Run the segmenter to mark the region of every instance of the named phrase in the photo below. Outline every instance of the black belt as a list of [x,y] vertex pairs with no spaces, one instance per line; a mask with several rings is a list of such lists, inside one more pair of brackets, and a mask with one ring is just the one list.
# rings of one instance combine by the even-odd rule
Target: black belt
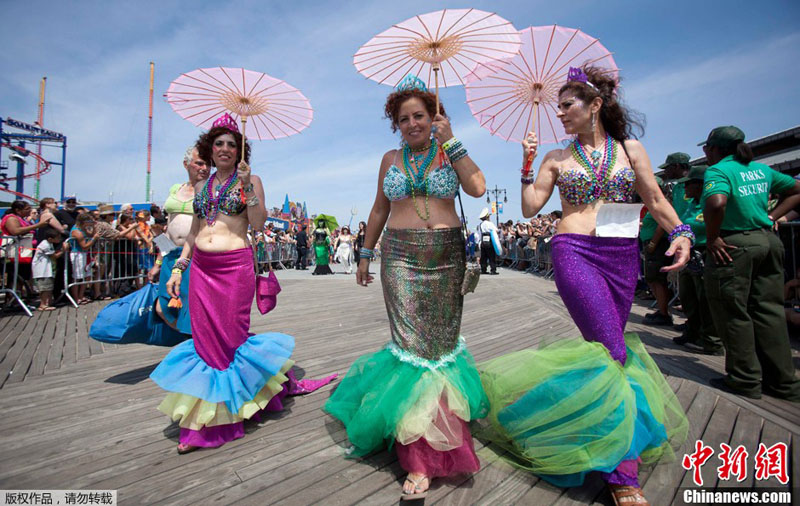
[[768,232],[772,229],[765,227],[761,227],[763,228],[758,228],[746,230],[721,230],[719,236],[723,238],[732,235],[736,234],[743,233],[758,231]]

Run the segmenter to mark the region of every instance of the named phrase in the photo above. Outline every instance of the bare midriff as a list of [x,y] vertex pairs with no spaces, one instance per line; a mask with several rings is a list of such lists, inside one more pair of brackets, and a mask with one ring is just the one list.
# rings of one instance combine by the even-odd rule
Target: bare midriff
[[[428,197],[428,209],[431,217],[426,221],[422,219],[418,215],[414,205],[414,198],[409,198],[391,202],[389,218],[386,227],[393,229],[440,229],[460,227],[460,220],[455,210],[454,200]],[[419,212],[425,215],[425,195],[416,197],[416,205]]]

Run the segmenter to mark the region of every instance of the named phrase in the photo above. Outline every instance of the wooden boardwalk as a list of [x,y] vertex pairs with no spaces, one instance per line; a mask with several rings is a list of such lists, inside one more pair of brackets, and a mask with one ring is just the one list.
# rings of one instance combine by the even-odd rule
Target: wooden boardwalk
[[[285,411],[258,423],[246,424],[247,436],[216,450],[201,450],[181,457],[175,451],[178,429],[155,409],[164,394],[147,376],[169,350],[141,345],[109,346],[88,339],[88,329],[101,303],[33,315],[3,315],[0,324],[0,489],[116,489],[120,504],[397,504],[403,474],[393,453],[383,452],[363,460],[344,459],[346,436],[342,425],[320,409],[336,383],[315,393],[289,400]],[[723,372],[723,358],[690,354],[672,343],[675,330],[640,325],[646,307],[636,304],[627,329],[637,331],[676,392],[690,419],[690,436],[679,454],[688,453],[698,438],[719,452],[719,444],[744,445],[749,452],[747,480],[721,482],[716,478],[717,455],[702,468],[705,484],[746,489],[755,486],[753,459],[760,444],[788,443],[790,484],[783,486],[775,479],[757,484],[787,491],[800,482],[800,406],[766,396],[756,401],[725,394],[706,386],[708,379]],[[340,275],[318,278],[302,273],[278,273],[283,287],[276,310],[264,317],[253,311],[253,332],[278,331],[296,336],[296,358],[298,376],[318,377],[335,371],[344,374],[357,356],[379,349],[389,338],[388,322],[378,281],[367,289],[355,285],[352,276]],[[476,293],[466,298],[462,332],[477,361],[536,345],[542,338],[578,335],[551,282],[540,278],[503,270],[501,276],[483,278]],[[612,504],[602,482],[595,475],[581,488],[560,490],[501,460],[502,450],[475,440],[483,469],[469,478],[436,481],[426,500],[427,504]],[[646,495],[653,504],[681,504],[681,487],[693,487],[691,477],[675,460],[640,473]]]

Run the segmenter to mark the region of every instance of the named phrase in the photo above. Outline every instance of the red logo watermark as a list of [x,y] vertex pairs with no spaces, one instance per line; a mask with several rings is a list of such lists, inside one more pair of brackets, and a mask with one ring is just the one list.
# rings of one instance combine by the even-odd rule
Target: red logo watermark
[[[755,480],[767,480],[774,476],[782,484],[788,484],[789,479],[787,469],[788,465],[787,456],[789,446],[785,443],[777,443],[768,447],[761,442],[754,458]],[[723,463],[717,467],[717,475],[720,480],[729,480],[735,478],[738,483],[744,481],[748,475],[747,463],[749,454],[743,444],[733,448],[727,444],[721,443],[718,457]],[[698,486],[703,486],[701,469],[715,453],[714,449],[710,446],[706,446],[700,439],[695,442],[695,451],[684,455],[681,463],[683,468],[692,472],[693,483]]]

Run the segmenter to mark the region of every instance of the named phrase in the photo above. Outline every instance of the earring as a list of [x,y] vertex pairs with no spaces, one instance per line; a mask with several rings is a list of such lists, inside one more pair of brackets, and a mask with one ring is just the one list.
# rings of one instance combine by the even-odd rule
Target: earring
[[595,134],[596,132],[596,127],[597,113],[594,113],[592,116],[592,133]]

